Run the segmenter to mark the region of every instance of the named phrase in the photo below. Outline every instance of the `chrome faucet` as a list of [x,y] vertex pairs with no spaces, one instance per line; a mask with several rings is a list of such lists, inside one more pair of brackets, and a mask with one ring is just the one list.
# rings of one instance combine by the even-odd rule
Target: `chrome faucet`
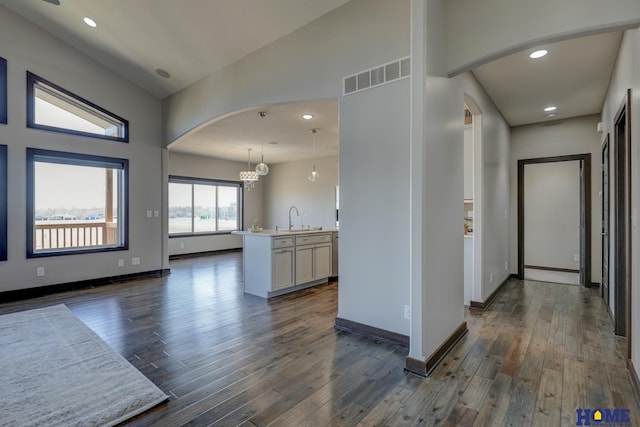
[[292,230],[292,220],[291,213],[292,215],[292,211],[294,208],[298,217],[300,215],[298,209],[295,205],[293,205],[289,208],[288,219],[288,227],[289,231]]

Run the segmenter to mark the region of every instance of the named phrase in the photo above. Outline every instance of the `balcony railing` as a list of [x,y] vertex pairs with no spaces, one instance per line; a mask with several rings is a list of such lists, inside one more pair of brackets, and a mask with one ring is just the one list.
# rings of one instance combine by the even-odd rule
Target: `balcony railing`
[[111,222],[111,223],[92,221],[65,221],[57,222],[44,221],[42,222],[38,221],[35,225],[35,247],[36,251],[53,249],[74,248],[81,248],[113,245],[117,243],[117,223]]

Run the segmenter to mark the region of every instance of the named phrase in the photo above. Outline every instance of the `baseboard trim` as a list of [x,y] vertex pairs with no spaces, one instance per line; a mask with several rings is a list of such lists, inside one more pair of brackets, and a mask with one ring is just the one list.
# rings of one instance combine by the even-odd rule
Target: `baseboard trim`
[[467,322],[463,321],[449,337],[437,348],[435,352],[424,361],[407,356],[406,359],[405,370],[424,377],[429,376],[435,369],[438,365],[453,348],[456,344],[467,332]]
[[480,301],[476,301],[470,300],[470,309],[484,310],[494,301],[498,294],[502,291],[509,281],[513,278],[517,278],[517,274],[511,274],[500,284],[484,302]]
[[62,292],[97,287],[127,281],[147,278],[162,277],[170,274],[170,269],[161,269],[143,272],[79,281],[39,287],[0,292],[0,302],[11,302],[35,298]]
[[631,359],[629,359],[627,365],[628,373],[636,401],[637,405],[640,406],[640,379],[638,376],[633,363]]
[[557,272],[574,273],[580,273],[580,270],[564,268],[549,267],[541,266],[525,265],[524,268],[527,269],[531,269],[549,271]]
[[413,358],[409,356],[406,357],[405,371],[407,371],[426,378],[427,374],[426,361],[418,359]]
[[335,321],[334,328],[340,330],[364,336],[382,341],[400,345],[405,347],[409,347],[409,338],[408,336],[393,332],[356,322],[337,317]]
[[241,252],[243,248],[233,248],[229,249],[226,249],[210,251],[199,252],[180,254],[169,255],[169,260],[174,260],[194,258],[204,257],[208,256],[224,254],[224,253]]

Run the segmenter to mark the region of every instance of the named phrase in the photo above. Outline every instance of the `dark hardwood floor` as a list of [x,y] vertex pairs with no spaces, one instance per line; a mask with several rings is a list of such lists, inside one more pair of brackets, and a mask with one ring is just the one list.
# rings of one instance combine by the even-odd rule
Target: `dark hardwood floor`
[[576,426],[576,408],[631,408],[632,423],[623,424],[637,426],[639,413],[625,370],[625,340],[612,335],[612,323],[596,290],[574,286],[512,280],[486,311],[468,313],[469,331],[428,380],[402,371],[408,349],[335,330],[333,326],[337,311],[337,282],[266,301],[242,292],[242,253],[229,253],[215,256],[171,261],[172,274],[163,278],[139,280],[0,305],[1,314],[64,302],[77,316],[172,398],[168,401],[126,424],[133,426],[225,425],[264,426],[421,425],[474,426]]

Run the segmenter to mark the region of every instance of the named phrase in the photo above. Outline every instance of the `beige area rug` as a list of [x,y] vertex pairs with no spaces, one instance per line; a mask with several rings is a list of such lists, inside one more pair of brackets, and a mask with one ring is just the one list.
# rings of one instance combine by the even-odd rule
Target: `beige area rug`
[[111,426],[122,422],[149,409],[167,399],[165,394],[126,360],[112,349],[96,334],[83,323],[63,304],[51,307],[8,314],[0,316],[0,426]]

